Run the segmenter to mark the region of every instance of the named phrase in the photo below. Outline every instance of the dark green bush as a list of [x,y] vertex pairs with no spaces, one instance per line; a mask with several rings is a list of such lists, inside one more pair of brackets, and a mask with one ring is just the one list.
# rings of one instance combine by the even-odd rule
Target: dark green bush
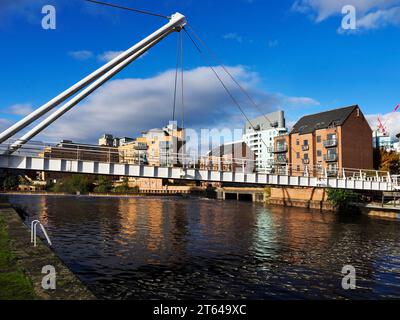
[[351,190],[341,189],[328,189],[327,191],[328,197],[328,201],[333,205],[340,211],[343,211],[351,208],[352,207],[352,203],[359,201],[360,197],[357,193]]

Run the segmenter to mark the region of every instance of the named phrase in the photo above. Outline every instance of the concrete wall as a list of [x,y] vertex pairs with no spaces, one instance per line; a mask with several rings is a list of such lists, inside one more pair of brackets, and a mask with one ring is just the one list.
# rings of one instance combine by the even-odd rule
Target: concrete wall
[[287,206],[309,208],[314,209],[334,211],[334,207],[328,202],[328,197],[325,188],[304,188],[284,187],[281,188],[271,188],[271,196],[268,200],[269,204]]

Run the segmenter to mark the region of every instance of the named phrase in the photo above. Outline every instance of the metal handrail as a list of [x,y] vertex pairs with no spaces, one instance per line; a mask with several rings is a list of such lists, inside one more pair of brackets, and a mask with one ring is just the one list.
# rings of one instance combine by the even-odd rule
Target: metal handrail
[[331,139],[323,141],[323,146],[326,147],[333,147],[337,146],[338,142],[338,140],[336,139]]
[[33,243],[35,248],[36,246],[37,248],[37,225],[39,224],[40,228],[41,227],[43,234],[44,234],[47,241],[50,246],[52,245],[52,243],[42,223],[38,220],[33,220],[31,223],[31,243]]

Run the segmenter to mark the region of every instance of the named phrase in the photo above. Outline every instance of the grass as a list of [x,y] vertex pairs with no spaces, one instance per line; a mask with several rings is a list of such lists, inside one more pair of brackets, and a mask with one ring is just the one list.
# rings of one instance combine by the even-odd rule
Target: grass
[[31,282],[18,265],[12,252],[10,244],[10,239],[3,220],[0,217],[0,300],[30,300],[35,298],[33,286]]

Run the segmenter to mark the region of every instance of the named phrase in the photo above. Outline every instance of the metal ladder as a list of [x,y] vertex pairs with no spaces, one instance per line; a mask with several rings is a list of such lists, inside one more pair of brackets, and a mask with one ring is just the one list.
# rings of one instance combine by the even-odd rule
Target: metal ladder
[[39,224],[45,236],[47,241],[50,246],[52,245],[52,243],[42,223],[38,220],[33,220],[31,223],[31,243],[33,243],[35,248],[36,246],[37,248],[37,225]]

